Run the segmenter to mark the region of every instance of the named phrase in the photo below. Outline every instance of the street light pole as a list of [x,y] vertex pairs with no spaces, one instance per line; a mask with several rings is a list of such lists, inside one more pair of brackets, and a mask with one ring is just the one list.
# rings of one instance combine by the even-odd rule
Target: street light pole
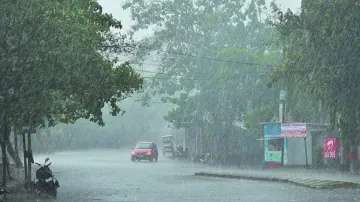
[[[279,121],[280,123],[284,123],[285,121],[285,107],[286,94],[285,90],[281,90],[280,92],[280,96],[279,111]],[[286,139],[282,138],[281,144],[281,165],[284,166],[284,152],[285,140]]]

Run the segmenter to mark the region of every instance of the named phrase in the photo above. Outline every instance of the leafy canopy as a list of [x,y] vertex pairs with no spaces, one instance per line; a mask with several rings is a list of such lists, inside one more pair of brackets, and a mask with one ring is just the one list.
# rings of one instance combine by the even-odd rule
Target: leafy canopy
[[27,1],[23,0],[13,1],[1,0],[0,17],[0,36],[1,40],[0,45],[0,91],[4,99],[2,104],[6,106],[2,108],[15,126],[23,126],[29,124],[37,125],[47,123],[52,126],[58,122],[72,123],[81,118],[85,118],[104,126],[101,109],[107,104],[111,107],[111,112],[114,116],[121,111],[118,105],[118,101],[133,93],[142,87],[143,80],[132,68],[128,63],[117,65],[114,55],[124,51],[118,47],[111,44],[125,43],[125,38],[119,34],[121,23],[110,15],[102,12],[101,6],[94,0],[63,0],[55,1],[37,0]]
[[[160,74],[155,77],[152,84],[155,92],[165,95],[164,101],[171,102],[177,106],[164,118],[177,127],[189,127],[193,126],[206,127],[217,126],[217,130],[210,131],[214,136],[224,133],[238,122],[245,122],[246,114],[259,107],[270,107],[271,111],[274,107],[267,104],[278,97],[274,94],[278,89],[266,89],[265,84],[268,75],[273,69],[272,65],[279,62],[280,52],[272,43],[275,33],[274,28],[265,23],[261,17],[264,11],[265,1],[253,0],[248,5],[245,1],[233,0],[229,1],[197,0],[151,2],[143,0],[133,0],[123,6],[130,10],[136,22],[133,28],[134,32],[156,25],[159,27],[152,37],[143,40],[138,47],[138,59],[143,60],[151,51],[159,51],[161,60]],[[263,118],[272,119],[276,111]],[[261,127],[258,123],[257,127]]]

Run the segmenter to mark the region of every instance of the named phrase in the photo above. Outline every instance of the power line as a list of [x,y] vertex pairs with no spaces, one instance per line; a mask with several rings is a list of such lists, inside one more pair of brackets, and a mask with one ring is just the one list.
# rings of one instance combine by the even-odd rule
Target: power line
[[[215,76],[205,77],[188,77],[188,76],[177,78],[171,76],[177,76],[175,75],[169,75],[169,77],[156,77],[158,76],[152,77],[148,76],[144,76],[142,77],[147,79],[164,80],[193,80],[197,81],[202,80],[214,80],[216,79]],[[223,80],[232,81],[239,80],[243,80],[251,78],[256,79],[267,78],[268,75],[256,75],[258,76],[252,75],[254,76],[238,76],[221,78],[217,79],[219,80]],[[163,75],[166,76],[166,75],[167,74]]]
[[[142,78],[163,79],[182,79],[199,80],[210,80],[217,76],[214,76],[214,75],[207,77],[203,75],[188,76],[173,74],[161,72],[157,72],[148,70],[143,70],[135,68],[132,68],[135,70],[140,72],[151,73],[159,75],[164,75],[172,77],[170,78],[160,78],[155,76],[153,77],[144,77]],[[264,75],[248,75],[243,77],[235,76],[229,79],[249,78],[252,78],[266,76]],[[145,63],[141,63],[143,64],[162,67],[162,65],[157,64]],[[122,61],[126,62],[129,60],[120,60],[120,59],[117,61]],[[175,77],[178,76],[182,78],[174,78],[175,75]],[[129,63],[135,65],[138,63]],[[228,76],[227,78],[229,78]]]
[[[215,75],[208,76],[208,77],[203,75],[187,76],[180,75],[167,73],[162,72],[158,72],[146,70],[142,70],[134,68],[133,69],[140,72],[151,73],[158,74],[153,77],[143,77],[146,78],[165,79],[185,79],[198,80],[196,79],[207,80],[214,79]],[[270,76],[264,72],[262,73],[264,74],[254,75],[249,75],[240,76],[226,77],[226,79],[240,79],[253,78],[257,78],[259,77]],[[170,76],[169,78],[160,77],[156,77],[157,75],[161,75]],[[181,77],[179,78],[174,78],[174,76],[177,77]]]
[[[227,60],[216,58],[204,56],[200,56],[189,54],[179,52],[169,51],[159,50],[155,50],[151,48],[143,46],[140,46],[138,45],[139,48],[142,48],[150,50],[155,51],[166,53],[170,53],[171,54],[184,56],[196,58],[210,60],[223,62],[239,64],[245,65],[256,66],[275,66],[278,64],[262,64],[258,63],[244,62],[231,60]],[[135,49],[136,47],[135,46],[131,47],[127,46],[118,46],[120,47],[124,47],[131,48]]]
[[[141,62],[141,64],[152,66],[161,67],[165,66],[164,65],[158,64],[149,63],[145,63]],[[128,62],[129,60],[124,60],[118,59],[118,61]],[[129,64],[134,65],[140,65],[137,63],[131,63],[129,62]]]
[[[231,60],[227,60],[216,58],[208,57],[204,56],[200,56],[183,53],[179,52],[170,51],[158,50],[154,50],[153,48],[142,46],[138,46],[141,48],[147,49],[149,50],[178,55],[196,58],[210,60],[224,62],[239,64],[253,66],[261,66],[276,67],[281,65],[283,64],[264,64],[248,62],[244,62]],[[334,65],[323,65],[318,67],[326,67],[330,68],[335,67],[344,67],[352,65],[353,64],[338,64]],[[141,63],[146,65],[163,67],[164,65],[155,64],[145,63]],[[129,46],[125,46],[115,45],[118,47],[122,47],[131,48],[135,49],[137,47],[133,46],[134,47]],[[289,70],[292,71],[303,71],[301,70]],[[294,64],[296,63],[292,62],[290,62]],[[302,70],[305,71],[309,71],[307,70]]]
[[[204,59],[222,62],[226,62],[239,64],[257,66],[270,66],[274,67],[280,65],[266,65],[258,63],[241,62],[239,61],[226,60],[215,58],[200,56],[170,51],[168,51],[156,50],[156,51],[178,55],[191,57]],[[180,80],[178,79],[185,80],[209,80],[214,79],[215,76],[211,76],[208,78],[204,78],[204,76],[187,76],[171,74],[160,72],[156,72],[144,70],[136,70],[143,72],[152,73],[170,76],[170,78],[150,77],[144,77],[142,78],[155,79],[165,79],[163,80],[175,79]],[[243,78],[256,77],[262,77],[266,75],[262,75],[250,76],[248,75],[244,77],[235,77],[231,78],[227,77],[226,79],[234,80]],[[306,73],[309,71],[306,69],[302,70],[296,69],[290,69],[287,71],[294,72]],[[350,64],[340,64],[336,65],[323,66],[321,67],[340,67],[347,66]],[[145,63],[141,62],[142,64],[152,66],[160,67],[164,67],[164,65],[148,63]],[[154,49],[150,48],[143,46],[139,46],[142,48],[153,50]],[[178,76],[182,78],[174,78],[174,76]],[[133,64],[138,64],[136,63],[130,63]],[[269,76],[270,72],[269,74],[265,76]],[[124,61],[128,61],[126,60],[121,60]],[[133,47],[131,48],[135,48],[137,47]]]

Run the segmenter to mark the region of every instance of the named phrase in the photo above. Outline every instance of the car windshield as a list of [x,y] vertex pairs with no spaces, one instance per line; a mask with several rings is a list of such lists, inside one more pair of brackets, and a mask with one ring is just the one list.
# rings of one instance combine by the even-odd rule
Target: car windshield
[[137,143],[135,147],[137,149],[148,149],[152,148],[152,143]]

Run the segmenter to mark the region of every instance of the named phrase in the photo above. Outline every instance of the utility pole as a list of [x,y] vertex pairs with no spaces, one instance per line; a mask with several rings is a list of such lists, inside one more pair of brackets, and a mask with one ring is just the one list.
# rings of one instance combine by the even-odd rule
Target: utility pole
[[[286,108],[285,104],[286,96],[286,92],[285,90],[281,90],[280,93],[279,114],[279,121],[280,123],[284,123],[285,121]],[[284,166],[284,150],[285,140],[286,139],[282,138],[281,143],[281,165]]]
[[307,148],[307,139],[308,138],[304,137],[305,152],[306,167],[307,170],[309,167],[308,161]]
[[28,169],[27,162],[27,157],[26,142],[26,134],[23,130],[22,132],[23,144],[23,149],[24,165],[24,169],[25,179],[25,183],[27,183],[28,177],[28,172],[27,167]]

